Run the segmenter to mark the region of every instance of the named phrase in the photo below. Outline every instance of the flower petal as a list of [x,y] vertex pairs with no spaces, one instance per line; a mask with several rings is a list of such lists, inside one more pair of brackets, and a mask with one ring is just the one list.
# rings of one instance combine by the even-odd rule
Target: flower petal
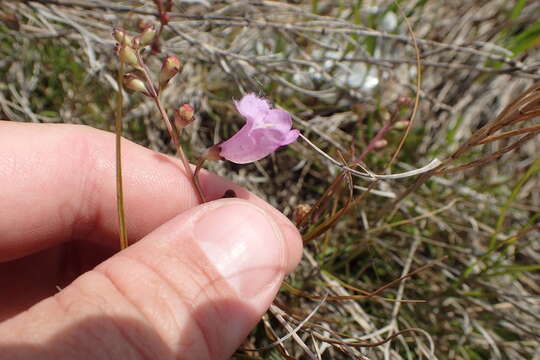
[[281,146],[289,144],[297,139],[299,132],[298,130],[291,130],[292,122],[291,115],[285,111],[280,109],[271,109],[270,105],[267,101],[252,94],[248,94],[235,104],[238,110],[246,119],[246,124],[233,136],[219,145],[220,149],[220,156],[225,159],[235,163],[241,164],[253,162],[261,159],[275,151]]
[[253,162],[261,159],[276,150],[279,146],[279,142],[274,139],[274,136],[267,136],[270,135],[268,131],[247,131],[247,125],[234,135],[234,136],[220,144],[220,155],[227,160],[240,164]]
[[281,146],[283,146],[288,145],[297,140],[298,136],[299,138],[300,131],[296,129],[291,129],[293,130],[290,130],[283,140],[282,139]]
[[292,123],[291,115],[287,112],[283,110],[279,109],[272,109],[267,112],[261,123],[256,124],[255,128],[271,128],[276,130],[284,134],[285,134],[291,129]]
[[248,123],[257,123],[261,122],[266,115],[269,110],[270,112],[270,105],[268,101],[264,99],[258,97],[254,94],[251,93],[246,95],[239,101],[235,103],[237,109],[242,116],[245,117]]

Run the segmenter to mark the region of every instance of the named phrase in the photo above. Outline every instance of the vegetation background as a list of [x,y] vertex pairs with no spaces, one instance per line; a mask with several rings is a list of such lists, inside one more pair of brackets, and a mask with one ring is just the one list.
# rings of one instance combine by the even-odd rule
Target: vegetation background
[[[409,0],[399,1],[342,0],[280,1],[258,0],[174,0],[162,33],[159,54],[146,54],[147,64],[157,71],[164,56],[176,53],[184,63],[183,72],[162,95],[169,111],[186,102],[195,108],[197,120],[184,132],[183,143],[192,161],[207,147],[231,135],[243,124],[232,102],[246,92],[262,94],[294,115],[295,126],[318,147],[341,164],[359,165],[375,174],[400,173],[426,165],[435,158],[445,161],[443,168],[417,176],[379,181],[349,175],[302,140],[255,164],[241,166],[224,162],[210,162],[207,168],[254,191],[299,223],[306,241],[303,263],[288,279],[274,305],[235,356],[239,359],[340,359],[540,359],[540,186],[540,140],[535,119],[540,105],[535,88],[524,101],[518,96],[540,79],[540,2],[520,0]],[[78,123],[113,131],[115,79],[118,64],[111,32],[114,26],[136,33],[141,23],[161,24],[155,0],[106,1],[102,0],[1,0],[0,15],[0,117],[16,121]],[[140,94],[125,94],[124,136],[159,152],[174,153],[167,132],[151,100]],[[243,350],[263,347],[292,332],[282,344],[260,352]],[[419,95],[419,108],[411,124],[412,100]],[[517,104],[503,117],[496,117],[507,105]],[[421,82],[418,88],[417,53],[421,63]],[[408,29],[407,18],[415,34]]]

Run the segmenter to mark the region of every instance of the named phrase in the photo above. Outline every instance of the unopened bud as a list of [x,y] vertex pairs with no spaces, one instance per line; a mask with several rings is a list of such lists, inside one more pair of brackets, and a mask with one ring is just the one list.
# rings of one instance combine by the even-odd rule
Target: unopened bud
[[113,28],[113,37],[121,44],[130,44],[132,40],[131,36],[127,35],[126,31],[123,29],[119,28],[115,28],[114,30]]
[[162,67],[160,72],[159,79],[160,88],[165,88],[170,79],[175,76],[179,72],[183,69],[179,59],[177,56],[169,56],[164,59]]
[[397,130],[401,130],[405,129],[409,126],[410,122],[411,121],[405,120],[399,120],[401,121],[397,121],[393,126],[393,128]]
[[182,129],[189,125],[194,119],[194,110],[192,106],[188,104],[185,104],[181,106],[176,110],[175,111],[175,123],[177,127],[177,128]]
[[380,149],[384,147],[388,144],[388,141],[385,139],[382,139],[375,141],[374,145],[373,145],[375,149]]
[[122,61],[129,64],[134,66],[138,66],[138,59],[136,53],[136,51],[131,47],[127,45],[121,45],[118,53],[121,60]]
[[147,89],[146,85],[143,80],[139,78],[136,74],[132,73],[128,73],[124,75],[123,83],[125,88],[138,92],[142,92],[145,96],[150,96]]
[[140,38],[140,46],[145,46],[152,42],[156,34],[156,30],[155,25],[152,24],[145,26],[141,33]]

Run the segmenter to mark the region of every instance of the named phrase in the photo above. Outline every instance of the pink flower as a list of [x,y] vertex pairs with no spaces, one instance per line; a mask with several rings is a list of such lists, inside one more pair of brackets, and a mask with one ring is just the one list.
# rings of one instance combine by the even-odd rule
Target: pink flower
[[246,120],[246,124],[233,136],[229,139],[219,144],[221,157],[232,162],[240,164],[248,163],[260,160],[278,149],[279,147],[287,145],[295,141],[299,135],[299,131],[295,129],[291,129],[292,121],[290,114],[284,110],[276,109],[272,109],[268,101],[258,97],[254,94],[246,94],[239,102],[235,102],[236,107],[239,112]]

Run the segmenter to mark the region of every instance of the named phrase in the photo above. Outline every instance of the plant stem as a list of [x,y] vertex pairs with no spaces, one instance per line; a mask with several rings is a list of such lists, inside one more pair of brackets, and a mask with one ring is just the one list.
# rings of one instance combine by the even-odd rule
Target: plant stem
[[198,161],[196,165],[196,168],[192,178],[193,178],[194,183],[201,198],[201,202],[205,204],[206,200],[200,184],[198,175],[200,170],[202,166],[206,160],[206,157],[202,156]]
[[195,180],[190,164],[182,148],[178,134],[173,124],[167,114],[160,100],[160,94],[156,89],[151,79],[147,68],[141,57],[139,52],[137,52],[137,57],[149,91],[157,107],[162,118],[166,125],[169,135],[171,138],[175,147],[177,156],[180,158],[183,164],[186,174],[189,178],[194,190],[197,195],[199,203],[205,202],[203,193],[198,180]]
[[123,87],[122,84],[124,73],[124,62],[120,61],[120,65],[117,76],[118,91],[117,96],[115,118],[115,128],[116,140],[115,144],[116,162],[116,181],[117,203],[120,249],[122,250],[128,247],[127,233],[125,221],[124,196],[123,191],[122,163],[121,160],[121,139],[123,123],[123,99],[122,91]]
[[195,178],[189,162],[181,146],[179,137],[168,116],[162,105],[158,94],[154,99],[154,100],[162,118],[165,121],[167,128],[175,147],[177,156],[180,158],[183,164],[185,171],[188,176],[197,195],[199,203],[204,203],[204,195],[197,180]]

